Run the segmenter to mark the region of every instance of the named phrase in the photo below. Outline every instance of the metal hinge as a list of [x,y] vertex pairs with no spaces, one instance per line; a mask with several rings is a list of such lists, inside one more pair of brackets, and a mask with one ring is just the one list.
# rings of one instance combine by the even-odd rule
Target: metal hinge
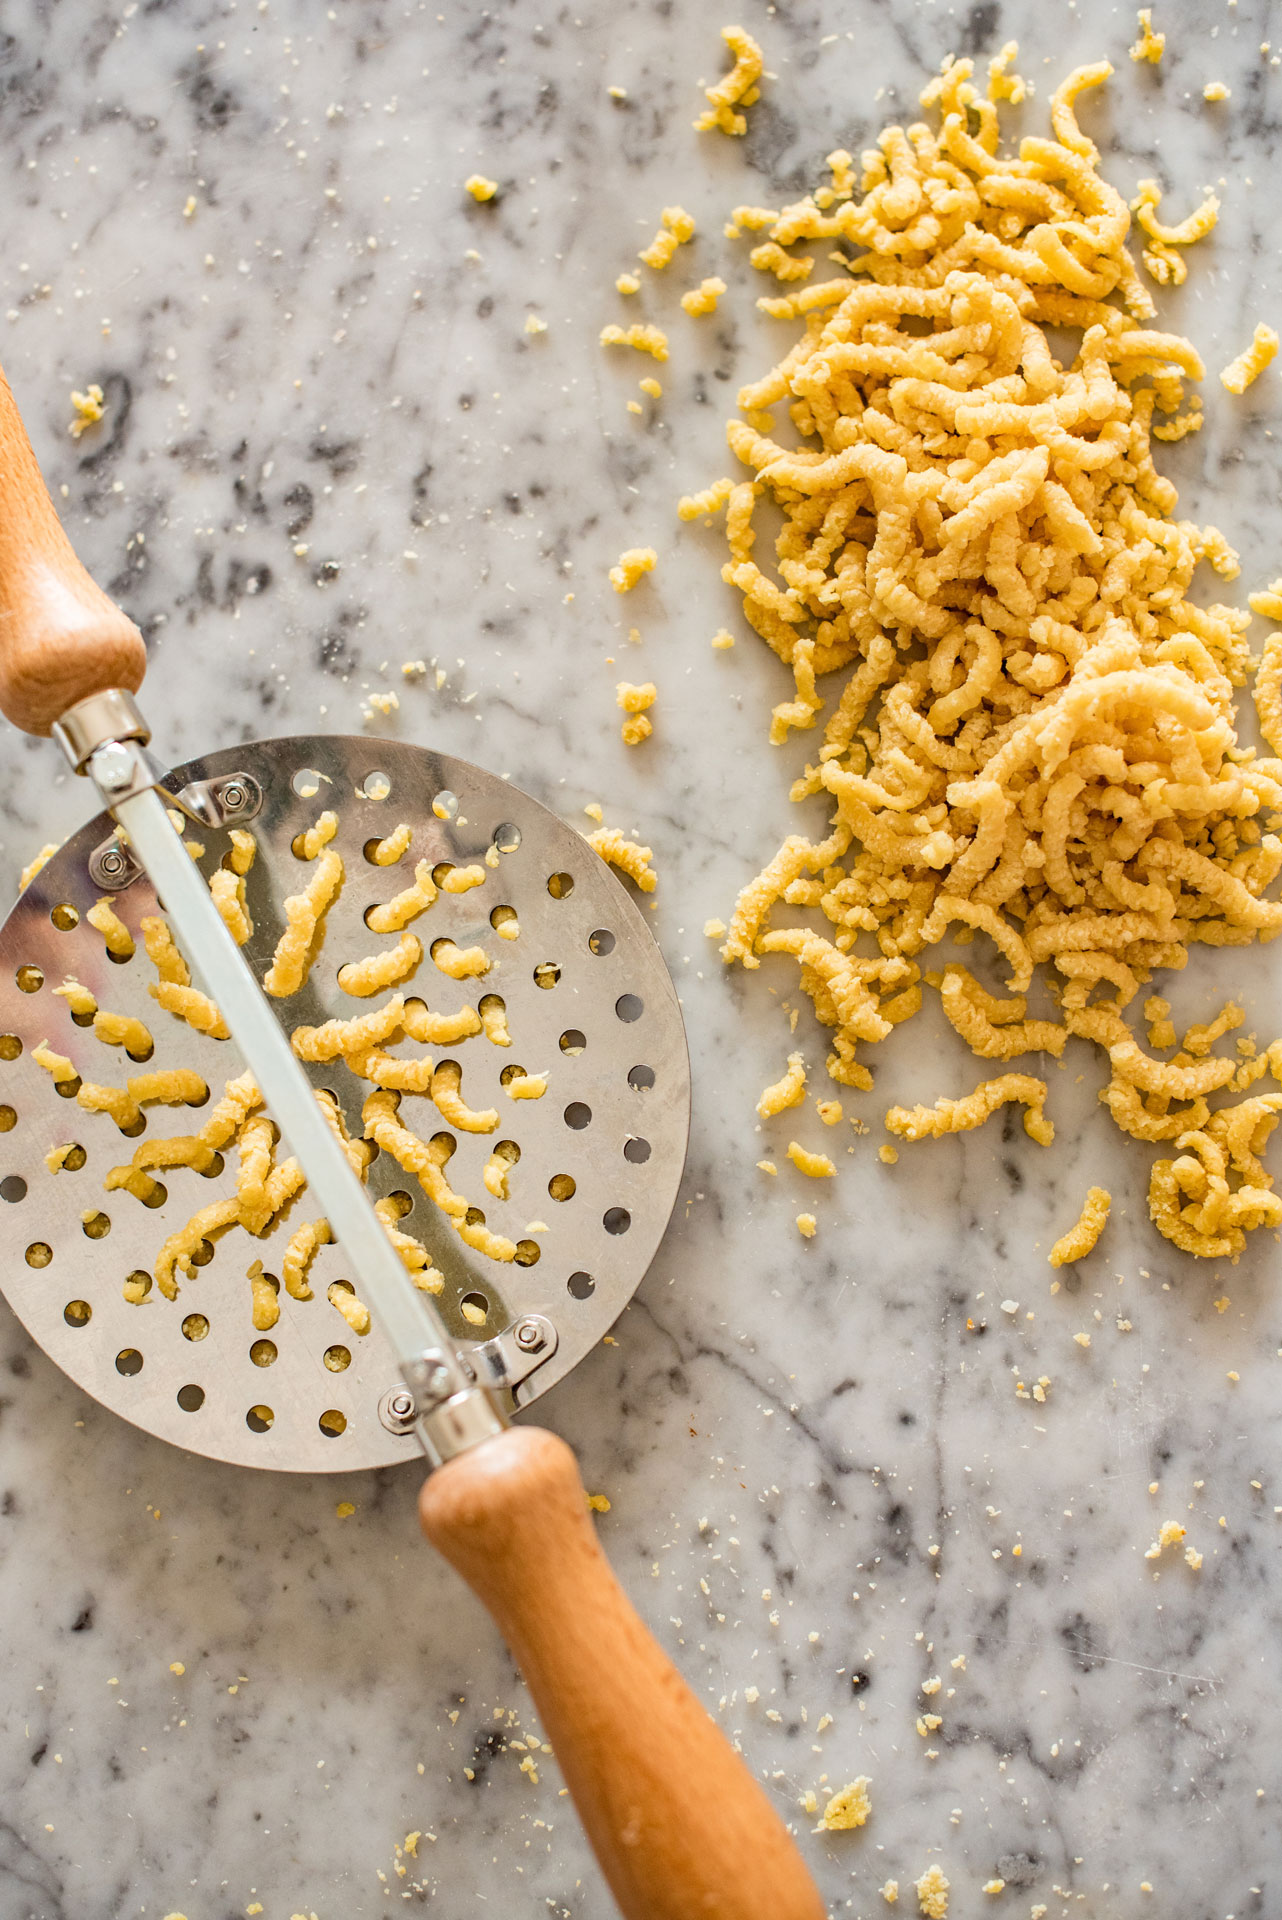
[[[262,805],[262,791],[257,781],[247,774],[236,772],[204,781],[191,782],[177,793],[162,796],[199,824],[215,828],[229,828],[256,816]],[[119,892],[129,887],[144,870],[122,836],[115,831],[89,854],[88,867],[92,882],[104,891]]]
[[[544,1315],[524,1315],[501,1333],[484,1342],[459,1347],[458,1358],[463,1370],[475,1384],[491,1390],[512,1390],[554,1355],[559,1341],[555,1326]],[[378,1408],[379,1419],[390,1432],[402,1434],[411,1432],[419,1413],[410,1387],[400,1382],[382,1395]]]

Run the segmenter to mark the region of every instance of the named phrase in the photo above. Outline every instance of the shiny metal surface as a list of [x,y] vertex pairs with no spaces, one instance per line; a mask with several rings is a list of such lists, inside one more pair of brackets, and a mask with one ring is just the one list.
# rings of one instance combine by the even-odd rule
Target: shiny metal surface
[[[336,810],[347,877],[307,987],[277,1008],[292,1027],[367,1010],[337,988],[337,968],[393,942],[366,929],[364,911],[409,884],[416,859],[467,865],[502,845],[480,889],[439,898],[414,925],[426,953],[407,989],[443,1013],[496,992],[504,998],[513,1046],[500,1050],[481,1035],[432,1055],[460,1061],[464,1099],[500,1109],[500,1127],[489,1137],[448,1129],[428,1098],[404,1096],[401,1116],[424,1138],[448,1130],[458,1143],[447,1176],[497,1231],[539,1247],[536,1265],[497,1264],[463,1246],[410,1177],[382,1153],[370,1168],[370,1194],[405,1193],[413,1205],[400,1224],[428,1245],[448,1282],[439,1304],[461,1350],[496,1339],[527,1314],[545,1315],[558,1332],[555,1351],[513,1390],[519,1406],[556,1384],[609,1327],[647,1271],[675,1201],[688,1134],[689,1072],[677,996],[640,910],[578,833],[509,785],[471,765],[388,740],[307,737],[239,746],[174,770],[171,787],[243,770],[262,785],[263,807],[252,828],[260,850],[246,890],[256,932],[245,952],[261,978],[284,922],[281,902],[310,876],[291,844],[326,805]],[[83,916],[97,897],[86,863],[111,823],[98,815],[39,873],[0,931],[0,1245],[4,1291],[35,1338],[85,1390],[141,1427],[212,1457],[286,1470],[351,1470],[417,1456],[416,1439],[387,1432],[377,1407],[397,1370],[378,1328],[358,1339],[325,1296],[331,1282],[348,1278],[341,1245],[320,1249],[311,1271],[312,1301],[280,1297],[280,1322],[265,1336],[253,1330],[246,1267],[257,1257],[275,1274],[290,1231],[325,1208],[305,1192],[261,1241],[234,1227],[168,1303],[153,1286],[142,1306],[127,1304],[120,1285],[132,1270],[150,1271],[159,1244],[199,1207],[234,1191],[234,1155],[215,1177],[168,1171],[159,1208],[101,1188],[105,1172],[134,1148],[109,1119],[62,1098],[29,1053],[43,1037],[87,1078],[119,1084],[139,1067],[75,1022],[51,989],[72,974],[107,1008],[143,1018],[157,1042],[149,1066],[195,1066],[216,1096],[243,1067],[233,1042],[211,1041],[159,1009],[146,991],[154,974],[141,945],[128,963],[113,963]],[[487,948],[490,974],[458,983],[440,974],[425,949],[442,937]],[[356,1133],[366,1085],[335,1062],[306,1068],[313,1085],[331,1087]],[[498,1139],[520,1146],[505,1203],[485,1191],[481,1169]],[[404,819],[415,829],[409,851],[390,869],[370,865],[364,849]],[[499,1077],[510,1064],[550,1074],[543,1100],[512,1102]],[[157,902],[145,876],[113,900],[132,931]],[[194,1129],[202,1115],[151,1106],[146,1131],[162,1136]],[[84,1148],[84,1166],[50,1175],[43,1155],[66,1141]],[[501,939],[489,918],[497,905],[515,909],[520,937]],[[227,846],[219,832],[201,829],[208,876]],[[553,1199],[548,1184],[562,1174],[576,1182],[572,1199]],[[250,1352],[266,1338],[277,1352],[265,1366]],[[461,1310],[467,1295],[486,1317],[475,1327]],[[352,1356],[339,1373],[325,1363],[336,1347]],[[201,1339],[183,1333],[193,1315],[209,1323]],[[64,1316],[77,1300],[91,1308],[87,1322]],[[250,1423],[256,1406],[272,1409],[271,1426]],[[117,1357],[141,1355],[137,1371],[119,1371]],[[26,1250],[46,1247],[47,1264],[29,1265]]]
[[95,751],[107,742],[133,740],[146,745],[150,737],[150,730],[132,694],[120,687],[87,697],[69,709],[53,727],[53,734],[75,770],[79,772]]

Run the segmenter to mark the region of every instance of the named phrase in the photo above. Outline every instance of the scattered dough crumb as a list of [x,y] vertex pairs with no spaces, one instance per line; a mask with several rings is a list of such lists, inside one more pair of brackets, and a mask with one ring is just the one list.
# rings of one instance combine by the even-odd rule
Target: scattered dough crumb
[[631,590],[644,574],[653,570],[657,562],[657,552],[652,548],[634,548],[623,552],[615,566],[610,568],[608,577],[615,591],[620,594]]
[[1136,62],[1146,61],[1155,64],[1161,60],[1165,45],[1165,33],[1154,32],[1151,25],[1152,8],[1145,8],[1138,11],[1139,37],[1129,50],[1131,59]]
[[106,410],[103,389],[98,384],[90,384],[85,392],[73,390],[70,396],[75,415],[67,430],[77,440],[91,426],[102,420]]
[[616,687],[616,703],[629,717],[621,727],[621,737],[626,745],[635,745],[649,737],[653,729],[646,712],[657,696],[657,688],[653,682],[638,685],[622,680]]
[[868,1789],[870,1781],[868,1776],[860,1776],[833,1795],[824,1809],[817,1831],[843,1831],[862,1827],[869,1817],[871,1805]]
[[717,650],[727,650],[735,646],[735,638],[727,629],[721,628],[713,637],[711,643],[712,647]]
[[1162,1524],[1157,1539],[1146,1551],[1144,1557],[1148,1560],[1154,1560],[1160,1557],[1163,1550],[1169,1546],[1178,1546],[1185,1539],[1187,1530],[1180,1522],[1169,1520]]
[[399,709],[399,697],[394,691],[370,693],[362,707],[363,719],[368,723],[376,713],[386,718]]
[[899,1156],[898,1149],[888,1143],[884,1143],[878,1147],[878,1157],[884,1164],[893,1165],[898,1163]]
[[948,1895],[950,1884],[939,1865],[934,1862],[915,1883],[920,1912],[928,1920],[946,1920],[948,1909]]
[[694,236],[695,222],[692,216],[678,205],[662,209],[660,228],[654,239],[638,256],[643,263],[656,270],[661,270],[668,265],[680,244],[686,243]]
[[615,282],[616,290],[623,295],[633,295],[639,291],[641,284],[640,278],[631,272],[620,273]]
[[694,318],[716,313],[718,297],[726,291],[726,284],[721,278],[714,276],[703,279],[697,288],[689,290],[681,296],[681,306],[686,313]]
[[473,174],[464,183],[465,190],[479,203],[492,200],[498,191],[498,183],[478,174]]
[[808,1151],[797,1142],[792,1140],[786,1150],[787,1156],[801,1172],[812,1178],[833,1177],[836,1171],[834,1163],[825,1155]]
[[603,1494],[597,1493],[587,1495],[587,1506],[593,1511],[601,1513],[608,1513],[611,1509],[611,1501]]
[[796,1223],[798,1229],[802,1236],[808,1239],[814,1237],[817,1229],[817,1223],[814,1215],[809,1213],[802,1213],[797,1216]]
[[1203,98],[1209,102],[1222,102],[1228,100],[1231,96],[1231,90],[1224,82],[1207,82],[1203,90]]
[[628,346],[640,351],[649,353],[660,362],[666,361],[668,357],[668,343],[666,334],[659,327],[649,324],[635,323],[624,329],[613,323],[602,328],[599,338],[600,344]]

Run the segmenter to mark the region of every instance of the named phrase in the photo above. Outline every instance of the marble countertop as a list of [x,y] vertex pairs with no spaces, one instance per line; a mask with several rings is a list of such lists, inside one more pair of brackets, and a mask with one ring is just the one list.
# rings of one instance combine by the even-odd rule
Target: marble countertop
[[[880,1884],[944,1866],[951,1913],[1214,1920],[1282,1912],[1275,1707],[1281,1490],[1276,1242],[1260,1234],[1239,1267],[1197,1272],[1150,1232],[1143,1202],[1146,1161],[1097,1109],[1085,1049],[1054,1082],[1055,1154],[996,1127],[878,1163],[875,1134],[851,1142],[810,1246],[796,1236],[801,1176],[763,1182],[754,1100],[789,1046],[785,976],[726,977],[701,931],[795,823],[785,797],[805,742],[769,755],[765,719],[784,682],[719,580],[718,536],[677,526],[673,499],[723,470],[723,421],[738,383],[773,359],[744,258],[719,236],[729,206],[802,190],[836,144],[859,151],[951,51],[991,54],[1010,36],[1038,90],[1026,126],[1069,65],[1108,54],[1118,73],[1091,120],[1120,188],[1158,171],[1181,209],[1220,181],[1222,221],[1161,313],[1219,367],[1278,306],[1276,8],[1157,3],[1169,47],[1160,69],[1131,65],[1134,11],[1109,5],[744,4],[773,76],[742,143],[695,136],[696,80],[721,71],[720,16],[690,0],[564,8],[229,0],[55,8],[14,0],[0,26],[0,354],[79,552],[149,637],[148,711],[171,758],[269,733],[359,729],[369,693],[399,692],[387,732],[487,762],[582,826],[591,801],[655,848],[655,925],[684,1002],[695,1062],[695,1122],[684,1192],[666,1242],[616,1334],[540,1407],[612,1502],[601,1535],[640,1608],[792,1820],[806,1791],[869,1774],[874,1812],[864,1831],[801,1841],[835,1915],[883,1913]],[[0,1788],[0,1920],[364,1918],[409,1909],[602,1918],[612,1910],[550,1761],[520,1772],[529,1702],[488,1620],[417,1537],[414,1470],[297,1479],[225,1469],[138,1434],[76,1390],[0,1305],[0,1581],[7,1654]],[[1168,454],[1186,511],[1215,520],[1244,555],[1236,595],[1278,573],[1277,373],[1235,403],[1208,382],[1206,431]],[[732,282],[716,321],[686,321],[666,284],[648,309],[674,336],[661,401],[627,413],[642,366],[597,352],[596,331],[622,307],[611,284],[675,199],[700,220],[692,266]],[[91,811],[50,746],[7,734],[0,749],[0,861],[7,884],[36,847]],[[847,1103],[872,1124],[892,1101],[938,1093],[951,1039],[924,1016],[884,1051],[876,1093]],[[1106,1248],[1051,1298],[1045,1251],[1097,1177],[1119,1196]],[[1261,952],[1222,961],[1265,1039],[1278,1030],[1277,965]],[[619,677],[657,680],[656,738],[634,753],[618,742]],[[604,575],[621,548],[654,543],[663,557],[653,580],[619,602]],[[1177,1517],[1205,1556],[1201,1573],[1143,1558],[1159,1521]],[[69,390],[99,382],[108,413],[79,443],[68,436]],[[1223,998],[1199,949],[1176,998],[1195,1018]],[[920,1739],[921,1682],[938,1672],[940,1731]],[[1044,1408],[1013,1397],[1016,1369],[1053,1376]],[[473,171],[501,182],[489,206],[461,191]],[[407,686],[399,663],[421,655],[443,672]]]

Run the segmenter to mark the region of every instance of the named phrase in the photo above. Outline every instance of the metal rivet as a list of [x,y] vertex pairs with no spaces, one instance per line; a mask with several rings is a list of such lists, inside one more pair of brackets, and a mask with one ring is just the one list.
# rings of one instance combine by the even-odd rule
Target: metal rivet
[[538,1352],[545,1343],[545,1337],[542,1329],[535,1319],[526,1319],[517,1324],[515,1331],[516,1344],[525,1352]]
[[402,1436],[410,1431],[416,1418],[416,1408],[414,1398],[407,1388],[402,1385],[385,1391],[378,1403],[378,1416],[381,1423],[387,1430]]

